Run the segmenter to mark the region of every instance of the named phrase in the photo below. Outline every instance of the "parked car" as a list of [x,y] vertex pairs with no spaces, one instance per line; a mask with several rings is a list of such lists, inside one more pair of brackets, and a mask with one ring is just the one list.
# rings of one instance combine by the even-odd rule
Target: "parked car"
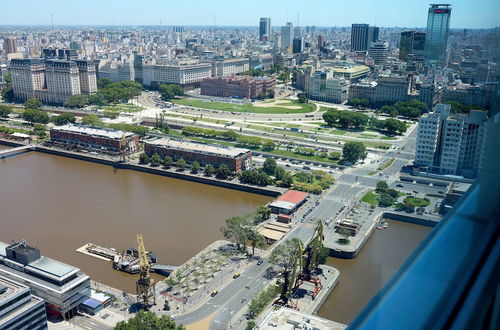
[[213,297],[218,294],[218,290],[213,290],[211,293],[211,297]]
[[237,273],[233,275],[233,279],[235,279],[239,277],[240,277],[240,273]]
[[263,264],[263,260],[261,259],[257,261],[257,265],[259,265]]

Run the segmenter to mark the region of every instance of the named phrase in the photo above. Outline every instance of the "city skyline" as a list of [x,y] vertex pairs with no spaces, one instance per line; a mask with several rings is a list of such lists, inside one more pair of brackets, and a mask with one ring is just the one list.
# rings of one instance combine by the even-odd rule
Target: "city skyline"
[[[374,3],[364,0],[353,3],[342,3],[334,1],[326,3],[319,0],[314,0],[304,3],[293,0],[279,0],[271,3],[258,0],[251,3],[236,3],[224,0],[211,3],[195,0],[189,5],[175,4],[174,8],[171,3],[154,0],[145,1],[138,7],[133,0],[101,2],[90,0],[83,4],[75,2],[62,7],[54,0],[49,0],[42,3],[32,0],[28,0],[23,3],[32,11],[19,13],[14,2],[5,3],[0,18],[2,25],[53,25],[88,25],[135,26],[176,25],[199,26],[238,26],[258,26],[260,17],[271,17],[274,26],[283,26],[287,21],[297,25],[297,19],[300,25],[331,26],[349,26],[353,23],[365,23],[385,27],[410,27],[425,28],[427,9],[431,1],[415,1],[401,2],[392,0]],[[500,3],[493,0],[485,0],[473,3],[465,0],[447,1],[452,5],[454,13],[449,28],[492,28],[498,26],[498,13],[500,9]],[[399,8],[396,16],[393,8]],[[468,14],[475,12],[473,18]],[[234,15],[239,12],[244,15]],[[345,15],[347,11],[352,15]]]

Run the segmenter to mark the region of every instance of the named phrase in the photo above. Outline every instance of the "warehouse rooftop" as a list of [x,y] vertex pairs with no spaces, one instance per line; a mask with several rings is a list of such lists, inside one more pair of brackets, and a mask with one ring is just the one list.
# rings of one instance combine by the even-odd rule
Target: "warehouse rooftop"
[[201,153],[214,155],[219,156],[234,158],[249,152],[249,150],[241,148],[230,147],[207,144],[188,141],[171,139],[167,138],[162,138],[147,143],[151,145],[168,148],[191,152]]
[[98,137],[102,137],[114,139],[121,139],[125,135],[126,137],[134,135],[134,133],[101,128],[82,125],[77,125],[67,124],[69,125],[57,126],[51,129],[55,131],[73,133],[78,134]]

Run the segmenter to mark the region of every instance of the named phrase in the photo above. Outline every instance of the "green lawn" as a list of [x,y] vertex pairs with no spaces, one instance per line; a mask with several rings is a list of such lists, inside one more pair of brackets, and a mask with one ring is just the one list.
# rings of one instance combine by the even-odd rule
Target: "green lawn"
[[[224,102],[213,102],[195,99],[182,99],[176,99],[171,102],[182,105],[215,110],[235,112],[264,113],[275,114],[298,113],[305,113],[315,111],[315,105],[310,103],[296,103],[286,100],[280,100],[280,104],[267,107],[257,107],[252,104],[236,104]],[[299,106],[301,109],[288,109],[283,106]]]
[[407,204],[413,205],[416,207],[425,207],[431,204],[430,203],[430,202],[422,198],[414,197],[408,197],[404,199],[404,203]]
[[373,191],[369,191],[361,198],[361,202],[369,203],[369,204],[373,205],[377,205],[378,203],[378,195]]
[[379,139],[384,140],[397,140],[397,138],[395,137],[383,136]]
[[131,113],[140,111],[144,109],[145,108],[137,106],[127,103],[122,103],[124,104],[120,104],[105,106],[104,105],[103,110],[107,111],[120,112],[127,112]]
[[386,169],[391,166],[392,166],[392,165],[395,161],[396,159],[395,158],[391,158],[391,159],[378,167],[378,171],[379,170],[381,171]]

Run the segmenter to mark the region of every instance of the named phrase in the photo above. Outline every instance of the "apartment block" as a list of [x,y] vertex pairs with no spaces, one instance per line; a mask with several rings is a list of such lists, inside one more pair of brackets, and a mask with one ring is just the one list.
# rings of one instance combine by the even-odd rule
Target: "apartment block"
[[417,139],[415,159],[415,165],[426,167],[432,172],[443,174],[461,175],[472,178],[476,177],[481,158],[482,146],[485,135],[485,123],[487,119],[487,113],[483,111],[472,110],[469,114],[450,114],[451,106],[447,104],[437,104],[434,112],[422,116],[419,121],[418,135]]

